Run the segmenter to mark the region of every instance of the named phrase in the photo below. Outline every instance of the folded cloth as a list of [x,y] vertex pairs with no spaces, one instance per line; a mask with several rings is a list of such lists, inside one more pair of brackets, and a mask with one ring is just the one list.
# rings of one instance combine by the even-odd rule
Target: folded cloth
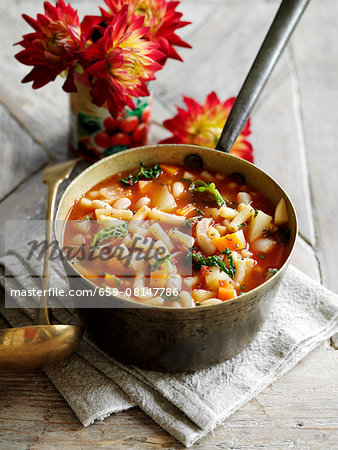
[[[183,444],[190,446],[221,423],[231,414],[291,368],[322,341],[328,338],[338,330],[338,296],[312,280],[291,265],[287,271],[270,314],[262,328],[250,345],[238,355],[228,361],[194,373],[169,374],[143,370],[123,364],[107,356],[85,337],[76,353],[61,362],[45,367],[45,371],[85,426],[112,413],[137,404],[160,425]],[[0,263],[6,266],[14,277],[6,279],[6,290],[18,285],[15,276],[21,276],[28,269],[22,264],[18,253],[14,252],[0,259]],[[34,321],[35,310],[27,309],[18,310],[3,309],[2,313],[12,326]],[[54,309],[53,316],[62,323],[73,323],[77,320],[75,311],[67,309]],[[52,287],[65,288],[66,282],[65,276],[60,267],[53,270]],[[22,299],[18,298],[18,307],[23,306]],[[35,284],[36,280],[30,279],[30,283]]]

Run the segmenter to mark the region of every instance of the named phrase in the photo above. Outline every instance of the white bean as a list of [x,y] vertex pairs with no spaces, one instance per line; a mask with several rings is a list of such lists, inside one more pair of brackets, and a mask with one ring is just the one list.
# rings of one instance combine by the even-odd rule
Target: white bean
[[88,209],[88,210],[93,208],[92,205],[92,201],[84,197],[82,198],[81,198],[80,202],[79,202],[81,206],[82,207],[86,209]]
[[211,182],[214,180],[213,175],[209,174],[211,173],[205,170],[201,173],[201,177],[202,177],[208,181],[212,181]]
[[85,240],[83,235],[79,233],[71,237],[70,241],[70,245],[73,246],[80,246],[85,243]]
[[98,191],[90,191],[92,192],[88,192],[86,195],[92,200],[97,199],[99,196],[100,198],[100,192]]
[[205,211],[205,215],[207,215],[213,218],[213,219],[217,219],[219,216],[219,210],[216,208],[207,208]]
[[158,296],[156,297],[154,297],[143,302],[145,304],[146,304],[154,306],[160,306],[164,303],[164,299],[162,297]]
[[192,292],[192,297],[193,297],[195,301],[200,302],[204,301],[210,298],[214,298],[215,296],[215,292],[202,289],[194,289]]
[[215,176],[216,179],[219,180],[223,180],[225,178],[225,174],[220,173],[216,173]]
[[89,231],[90,225],[90,221],[88,220],[78,220],[74,222],[73,227],[79,232],[84,233],[82,234],[87,234]]
[[237,215],[237,211],[235,209],[228,207],[224,206],[219,209],[219,215],[224,218],[228,219],[232,219]]
[[94,200],[90,203],[92,203],[92,207],[95,209],[107,209],[111,210],[112,208],[109,204],[101,200]]
[[142,206],[149,205],[150,201],[151,202],[150,198],[149,198],[146,196],[141,198],[136,202],[135,207],[137,209],[141,208]]
[[220,234],[218,230],[214,227],[209,227],[208,231],[207,232],[208,237],[211,239],[219,238],[220,236]]
[[113,203],[113,208],[118,209],[127,209],[131,205],[131,201],[126,197],[121,197]]
[[211,298],[207,300],[206,300],[202,302],[201,301],[201,306],[210,306],[218,304],[221,304],[222,302],[222,301],[216,298]]
[[192,174],[186,171],[185,173],[184,171],[183,178],[188,179],[193,179],[194,177]]
[[118,186],[114,186],[112,187],[102,188],[100,191],[100,193],[97,193],[97,198],[100,194],[103,197],[110,199],[110,201],[112,201],[120,197],[122,197],[121,196],[123,189],[122,187]]
[[198,233],[197,236],[197,241],[200,248],[202,252],[209,256],[215,254],[217,250],[217,249],[208,236],[204,233]]
[[172,192],[174,197],[177,198],[182,195],[184,191],[184,187],[183,183],[179,182],[175,182],[172,186]]
[[196,275],[193,277],[185,277],[183,281],[186,287],[186,288],[193,289],[191,288],[199,282],[199,277],[200,276]]
[[186,291],[182,291],[180,294],[180,298],[182,306],[185,307],[191,307],[189,308],[195,307],[195,304],[192,297],[190,293]]
[[251,204],[249,203],[253,200],[252,199],[251,195],[246,192],[239,192],[236,197],[237,204],[238,203]]

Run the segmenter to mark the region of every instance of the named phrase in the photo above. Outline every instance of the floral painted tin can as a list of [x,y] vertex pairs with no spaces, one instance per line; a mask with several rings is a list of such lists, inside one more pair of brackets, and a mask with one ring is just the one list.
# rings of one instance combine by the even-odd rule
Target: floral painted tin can
[[151,123],[151,110],[152,100],[151,96],[147,97],[139,97],[134,99],[135,109],[133,110],[126,106],[117,118],[113,118],[105,106],[99,107],[93,103],[90,94],[90,89],[86,86],[82,84],[78,84],[78,93],[70,93],[70,127],[69,146],[74,153],[91,161],[95,161],[99,159],[129,148],[145,145],[148,143],[150,123]]

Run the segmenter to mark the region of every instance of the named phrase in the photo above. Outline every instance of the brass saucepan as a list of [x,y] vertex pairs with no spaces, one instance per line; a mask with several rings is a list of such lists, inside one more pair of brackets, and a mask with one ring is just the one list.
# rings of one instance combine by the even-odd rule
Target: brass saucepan
[[[297,221],[294,208],[286,193],[272,178],[255,166],[228,153],[243,127],[275,64],[309,0],[283,0],[272,25],[243,85],[228,119],[217,147],[220,151],[186,145],[173,145],[141,147],[115,154],[96,163],[81,174],[71,183],[61,199],[56,216],[56,238],[62,244],[62,225],[75,200],[92,186],[108,177],[121,171],[132,170],[142,162],[147,165],[159,163],[196,165],[209,170],[231,174],[235,172],[245,177],[247,183],[269,198],[275,206],[282,196],[286,201],[289,218],[290,238],[288,245],[288,259],[276,275],[255,289],[235,299],[210,307],[177,309],[162,307],[142,307],[136,303],[132,309],[130,301],[115,298],[111,300],[113,308],[107,307],[100,297],[87,298],[83,298],[83,307],[79,311],[90,336],[102,349],[125,362],[149,369],[174,372],[195,370],[226,360],[240,352],[253,338],[262,325],[278,289],[294,248],[297,232]],[[65,269],[71,277],[70,283],[73,288],[95,289],[95,285],[76,271],[72,265],[65,261]]]

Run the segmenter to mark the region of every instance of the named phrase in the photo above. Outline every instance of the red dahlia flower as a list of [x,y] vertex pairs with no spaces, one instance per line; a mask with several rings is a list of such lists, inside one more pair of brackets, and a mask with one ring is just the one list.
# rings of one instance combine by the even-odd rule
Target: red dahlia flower
[[[186,110],[178,107],[178,114],[171,119],[166,120],[162,123],[167,129],[173,133],[171,137],[161,141],[160,143],[173,143],[197,145],[211,148],[215,148],[234,102],[236,98],[230,98],[222,103],[214,91],[207,96],[203,105],[188,97],[183,97],[187,108]],[[250,118],[246,124],[240,135],[234,144],[230,152],[232,154],[247,160],[253,163],[253,149],[251,144],[246,138],[251,134],[250,125]]]
[[181,20],[182,14],[175,10],[180,1],[152,0],[104,0],[109,9],[109,13],[100,7],[102,15],[104,21],[110,22],[114,16],[121,10],[124,5],[128,5],[128,12],[129,22],[134,21],[133,16],[140,16],[144,17],[144,26],[149,27],[148,32],[145,37],[150,40],[154,41],[159,44],[159,48],[164,55],[159,62],[163,65],[168,58],[178,59],[182,61],[182,59],[176,51],[173,46],[192,48],[191,46],[180,38],[174,31],[191,23]]
[[134,109],[133,97],[150,95],[146,83],[151,80],[155,79],[154,72],[163,67],[155,61],[164,55],[157,50],[158,45],[143,38],[149,29],[143,26],[143,17],[135,18],[127,25],[127,7],[123,7],[121,11],[115,16],[101,38],[83,51],[83,56],[90,64],[86,69],[87,73],[93,76],[91,94],[96,105],[101,106],[107,101],[108,108],[113,117],[116,117],[126,104]]
[[17,60],[26,65],[35,66],[32,70],[22,81],[23,83],[33,81],[33,88],[37,89],[54,80],[61,73],[66,70],[68,71],[67,78],[63,86],[64,90],[68,92],[76,90],[74,83],[73,74],[76,62],[74,56],[81,46],[81,28],[78,13],[70,5],[66,5],[63,0],[59,0],[54,6],[47,2],[44,2],[45,14],[38,14],[36,20],[24,14],[23,17],[29,25],[33,27],[35,32],[24,35],[22,41],[18,43],[25,48],[15,56]]

